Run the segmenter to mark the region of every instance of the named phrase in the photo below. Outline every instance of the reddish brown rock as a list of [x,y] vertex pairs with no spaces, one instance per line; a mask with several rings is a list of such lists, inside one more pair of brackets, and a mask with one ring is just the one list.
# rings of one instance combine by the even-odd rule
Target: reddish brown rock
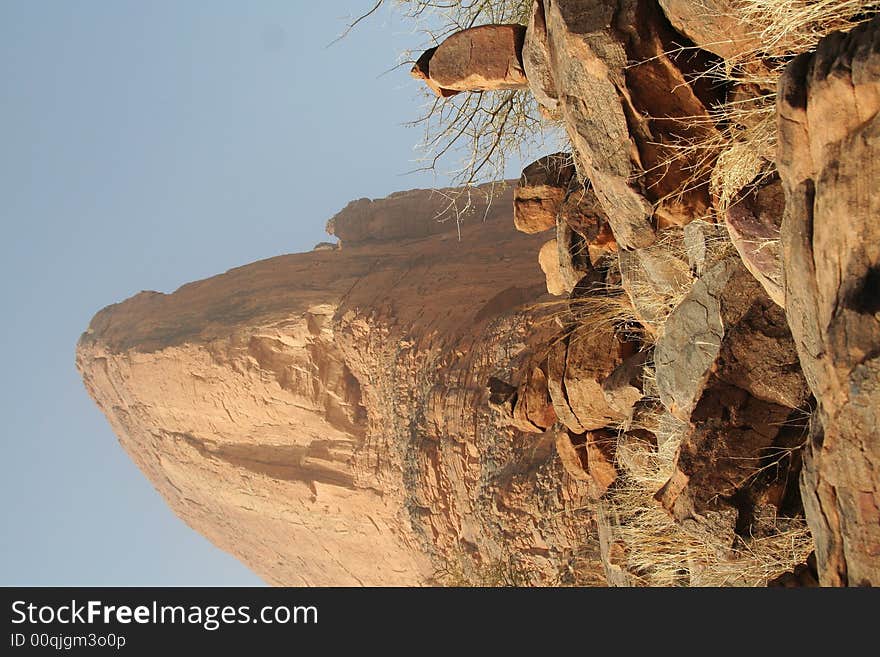
[[457,32],[447,37],[440,45],[425,52],[416,63],[412,72],[415,77],[424,79],[437,95],[446,96],[451,92],[503,90],[508,89],[525,89],[528,85],[522,63],[522,49],[526,26],[514,24],[500,25],[482,25]]
[[593,271],[589,246],[580,235],[573,230],[566,221],[557,221],[556,241],[558,264],[565,292],[572,292],[582,279]]
[[551,348],[547,363],[548,387],[557,416],[564,425],[577,434],[603,428],[622,420],[624,416],[609,405],[602,391],[602,385],[605,380],[624,359],[623,348],[611,325],[581,325],[564,338],[556,341]]
[[573,177],[566,195],[558,211],[559,221],[563,222],[580,237],[580,241],[585,245],[591,262],[596,263],[605,253],[617,251],[617,246],[608,217],[591,186],[585,186]]
[[800,461],[792,458],[803,439],[802,413],[755,397],[741,387],[714,380],[691,415],[690,425],[679,447],[674,474],[656,497],[678,522],[691,529],[709,532],[722,543],[731,544],[735,533],[752,538],[756,533],[754,525],[757,505],[772,504],[774,514],[791,515],[800,511],[796,490]]
[[674,27],[697,45],[722,57],[735,60],[738,55],[760,49],[761,45],[759,34],[762,28],[748,23],[733,0],[659,0],[659,4]]
[[805,458],[801,492],[816,546],[818,571],[822,585],[880,585],[880,442],[877,438],[880,425],[880,294],[880,222],[880,195],[876,194],[880,168],[880,21],[875,19],[845,34],[835,33],[821,40],[815,52],[799,56],[788,66],[780,81],[777,106],[779,139],[777,162],[787,202],[781,232],[787,315],[803,370],[819,406]]
[[675,148],[684,141],[705,142],[714,130],[705,107],[715,100],[707,87],[692,86],[686,75],[701,65],[690,56],[674,55],[677,35],[668,27],[656,4],[631,0],[601,1],[556,0],[542,3],[556,91],[580,175],[590,181],[606,213],[618,245],[626,249],[645,247],[653,242],[655,225],[682,225],[703,215],[709,207],[707,184],[711,157],[698,166],[696,160],[706,155]]
[[613,431],[597,431],[577,434],[568,430],[556,431],[556,449],[565,470],[573,479],[589,483],[592,497],[595,501],[602,497],[616,480],[618,474],[614,464],[614,458],[617,436]]
[[411,75],[417,79],[423,80],[428,87],[439,97],[445,98],[459,94],[461,91],[441,87],[438,83],[431,79],[430,75],[429,66],[430,60],[436,50],[436,47],[425,50],[411,69]]
[[514,223],[517,229],[526,233],[536,233],[555,228],[557,215],[566,196],[570,181],[575,174],[575,170],[570,158],[570,154],[557,153],[539,159],[526,167],[523,172],[514,192],[513,200],[514,206]]
[[350,202],[327,222],[326,229],[328,233],[337,237],[341,246],[346,247],[357,244],[399,240],[444,234],[448,236],[455,232],[455,224],[470,221],[478,223],[484,219],[494,221],[504,217],[509,217],[512,200],[512,181],[506,181],[503,186],[487,185],[475,187],[466,195],[460,194],[458,189],[412,190],[394,193],[382,199],[359,199]]
[[585,444],[589,471],[598,496],[604,495],[616,480],[618,473],[614,464],[617,441],[617,434],[612,431],[587,431]]
[[555,423],[557,419],[548,390],[546,376],[540,367],[534,367],[522,384],[518,388],[494,378],[490,379],[488,388],[490,392],[489,404],[507,420],[509,425],[528,433],[542,433]]
[[781,307],[785,306],[784,289],[780,248],[779,232],[785,205],[784,195],[781,184],[777,179],[748,192],[734,202],[727,211],[725,221],[730,238],[746,267],[761,284],[772,300]]
[[624,417],[627,421],[632,419],[637,404],[644,396],[644,387],[643,376],[645,364],[649,361],[650,352],[642,351],[628,357],[619,365],[614,370],[602,383],[602,390],[608,405]]
[[545,243],[539,251],[538,260],[539,265],[545,276],[545,284],[548,293],[555,296],[559,296],[565,294],[567,290],[567,282],[560,269],[559,256],[559,251],[556,238],[554,238]]

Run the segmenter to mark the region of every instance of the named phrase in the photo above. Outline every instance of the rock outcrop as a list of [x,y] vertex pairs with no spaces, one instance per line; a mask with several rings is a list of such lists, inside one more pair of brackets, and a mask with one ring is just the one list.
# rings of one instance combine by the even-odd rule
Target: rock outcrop
[[786,199],[781,235],[785,279],[786,311],[807,381],[818,401],[818,412],[805,457],[802,493],[815,542],[819,577],[823,585],[879,585],[880,581],[880,371],[880,199],[877,193],[880,159],[880,18],[845,33],[834,33],[821,41],[815,53],[802,54],[788,66],[781,80],[778,99],[779,167]]
[[880,584],[880,415],[880,198],[875,191],[880,168],[880,18],[866,22],[877,10],[854,16],[850,34],[832,33],[813,52],[794,57],[821,26],[792,24],[794,40],[762,50],[754,13],[729,0],[533,0],[527,25],[486,25],[455,33],[421,56],[412,72],[442,97],[466,91],[530,89],[544,114],[564,123],[573,151],[540,158],[502,193],[485,188],[408,192],[351,202],[327,224],[340,243],[249,265],[165,295],[147,292],[99,312],[79,343],[77,361],[87,386],[134,460],[183,519],[276,584],[485,584],[490,571],[508,583],[867,585]]
[[565,153],[557,153],[539,159],[526,167],[523,171],[514,193],[514,223],[517,229],[526,233],[538,233],[556,227],[556,220],[566,196],[571,181],[575,174],[575,169],[570,160],[570,155]]
[[524,89],[528,87],[522,63],[522,51],[525,27],[521,25],[511,24],[507,25],[483,25],[463,30],[449,36],[438,46],[425,51],[411,70],[413,77],[424,80],[438,96],[446,97],[462,91],[482,91]]
[[457,189],[412,190],[394,193],[385,198],[375,199],[362,198],[350,202],[327,222],[326,231],[338,238],[340,246],[418,238],[450,233],[456,224],[464,222],[476,223],[481,221],[498,222],[510,216],[511,190],[516,181],[507,181],[497,184],[472,188],[468,193],[463,194]]
[[[676,37],[656,4],[634,0],[620,0],[610,3],[567,0],[545,0],[536,7],[537,18],[530,25],[526,35],[526,71],[537,99],[556,98],[550,108],[561,113],[574,148],[575,163],[581,176],[590,181],[608,217],[618,244],[625,248],[645,247],[653,241],[655,225],[684,224],[699,216],[709,205],[703,180],[709,173],[696,167],[693,154],[682,154],[666,145],[704,137],[704,131],[713,130],[706,108],[712,96],[702,87],[693,85],[686,77],[695,61],[673,55]],[[547,89],[546,69],[552,72],[553,89]],[[542,62],[541,53],[551,58]]]
[[454,221],[438,225],[424,222],[434,198],[427,192],[412,192],[351,206],[333,222],[345,248],[276,257],[184,286],[172,294],[145,292],[99,312],[78,344],[77,363],[90,394],[107,416],[126,451],[178,515],[215,544],[239,558],[270,583],[290,585],[409,585],[448,581],[486,583],[481,573],[500,567],[523,584],[557,584],[601,572],[586,485],[565,474],[552,438],[514,430],[489,408],[489,381],[496,381],[493,396],[503,398],[504,382],[524,383],[517,416],[533,432],[556,421],[540,365],[552,325],[538,322],[533,305],[545,288],[533,256],[541,240],[520,234],[513,228],[511,196],[483,221],[464,222],[459,242]]
[[[802,422],[796,421],[808,411],[809,392],[799,368],[796,350],[782,310],[774,304],[736,256],[721,260],[696,281],[686,298],[672,311],[655,351],[656,381],[661,400],[669,411],[687,424],[676,461],[675,473],[656,496],[678,521],[688,526],[702,525],[717,536],[728,534],[730,544],[736,532],[754,532],[754,518],[760,515],[759,505],[764,504],[769,486],[777,484],[759,476],[765,466],[797,446],[803,439]],[[772,514],[782,512],[786,496],[785,485],[772,502]]]

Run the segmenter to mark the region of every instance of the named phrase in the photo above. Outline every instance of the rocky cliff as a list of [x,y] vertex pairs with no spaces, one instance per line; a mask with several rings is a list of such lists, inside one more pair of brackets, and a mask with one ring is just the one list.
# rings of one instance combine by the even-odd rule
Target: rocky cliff
[[876,166],[880,22],[871,3],[774,4],[747,0],[534,0],[526,26],[483,26],[457,33],[423,55],[412,72],[442,98],[470,91],[532,94],[543,114],[564,124],[572,149],[536,160],[501,196],[481,190],[414,191],[352,202],[327,225],[340,244],[248,265],[166,295],[147,292],[99,312],[78,345],[77,363],[90,392],[110,419],[123,445],[180,517],[275,584],[346,584],[875,585],[880,583],[880,489],[877,409],[880,401]]
[[343,248],[271,258],[186,286],[169,295],[148,291],[98,312],[78,344],[77,363],[89,391],[109,419],[122,445],[179,517],[273,584],[293,585],[413,585],[438,581],[552,583],[600,577],[584,485],[566,476],[556,458],[551,436],[534,441],[489,408],[487,382],[517,380],[540,356],[555,329],[534,306],[545,290],[534,255],[540,242],[514,231],[509,190],[489,208],[474,207],[478,219],[463,223],[459,241],[455,221],[438,223],[424,213],[438,202],[438,194],[423,190],[350,205],[333,222]]

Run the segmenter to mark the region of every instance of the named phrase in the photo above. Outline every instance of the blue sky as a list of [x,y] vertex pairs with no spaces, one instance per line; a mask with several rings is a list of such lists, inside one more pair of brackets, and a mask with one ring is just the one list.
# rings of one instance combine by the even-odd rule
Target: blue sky
[[401,124],[415,117],[422,101],[405,68],[383,76],[404,49],[420,42],[385,9],[331,48],[326,47],[344,28],[347,17],[369,8],[373,1],[329,2],[278,0],[189,2],[113,0],[95,1],[0,0],[0,223],[3,374],[0,401],[3,424],[0,494],[5,503],[0,548],[0,585],[240,585],[261,583],[251,572],[178,521],[124,453],[102,415],[87,396],[74,366],[74,344],[96,310],[145,289],[169,292],[187,282],[278,253],[305,251],[324,238],[325,221],[352,199],[447,182],[424,174],[407,176],[420,133]]

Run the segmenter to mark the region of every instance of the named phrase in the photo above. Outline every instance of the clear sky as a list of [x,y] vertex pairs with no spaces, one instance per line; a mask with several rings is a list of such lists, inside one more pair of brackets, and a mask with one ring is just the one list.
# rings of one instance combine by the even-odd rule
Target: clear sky
[[324,222],[351,199],[447,182],[427,175],[408,176],[420,133],[401,124],[416,117],[421,99],[406,68],[381,76],[396,63],[399,51],[421,43],[385,9],[334,46],[326,47],[344,28],[347,18],[371,7],[372,0],[331,1],[279,0],[188,2],[177,0],[0,0],[0,268],[2,356],[0,494],[4,503],[0,544],[0,585],[240,585],[261,583],[252,573],[178,520],[123,452],[103,416],[87,396],[74,366],[74,345],[96,310],[146,289],[170,292],[187,282],[278,253],[304,251],[325,238]]

